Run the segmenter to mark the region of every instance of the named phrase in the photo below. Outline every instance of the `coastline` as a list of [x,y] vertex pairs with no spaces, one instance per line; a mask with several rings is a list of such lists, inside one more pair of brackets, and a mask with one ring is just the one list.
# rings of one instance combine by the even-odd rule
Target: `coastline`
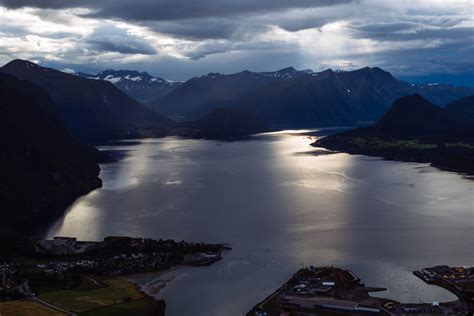
[[[321,138],[312,143],[311,146],[315,148],[324,148],[334,154],[339,153],[346,153],[352,155],[364,155],[372,157],[378,157],[386,160],[404,162],[427,163],[432,167],[436,168],[443,171],[458,173],[467,179],[473,179],[474,174],[474,170],[470,163],[465,161],[464,153],[458,157],[453,152],[451,157],[449,151],[442,151],[435,149],[431,152],[420,154],[415,149],[391,148],[383,148],[365,147],[357,145],[350,136],[333,135]],[[453,164],[462,164],[461,167],[451,165]]]
[[174,278],[163,279],[161,278],[172,272],[192,267],[196,268],[196,266],[190,265],[177,265],[165,270],[153,272],[148,272],[122,276],[122,278],[130,282],[134,283],[138,290],[146,296],[156,301],[160,301],[164,299],[159,297],[160,291],[166,287],[166,285],[174,280]]
[[156,301],[164,301],[159,295],[162,289],[164,289],[168,283],[172,282],[176,277],[172,277],[164,279],[162,277],[171,273],[188,268],[205,268],[223,259],[227,251],[228,253],[232,248],[225,244],[224,244],[219,252],[217,257],[215,261],[209,263],[204,265],[184,264],[180,264],[161,271],[154,271],[134,274],[121,276],[124,279],[135,284],[138,290],[148,297]]

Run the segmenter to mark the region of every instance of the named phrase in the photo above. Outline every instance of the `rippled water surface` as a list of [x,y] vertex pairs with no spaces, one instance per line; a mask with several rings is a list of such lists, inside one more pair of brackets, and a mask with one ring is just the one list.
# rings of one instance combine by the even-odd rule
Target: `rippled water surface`
[[[103,187],[78,200],[49,230],[47,236],[66,235],[94,241],[108,235],[127,235],[195,241],[229,243],[233,248],[222,261],[210,267],[177,269],[164,277],[173,280],[158,294],[167,302],[167,315],[241,315],[277,288],[300,267],[306,265],[335,265],[352,269],[367,285],[388,287],[388,291],[377,294],[411,302],[454,299],[450,293],[440,288],[426,285],[411,274],[412,270],[439,264],[472,265],[474,256],[474,182],[454,173],[444,172],[422,164],[392,162],[364,156],[351,156],[346,154],[318,155],[318,151],[309,146],[312,140],[296,133],[275,133],[257,137],[253,140],[228,143],[211,141],[167,138],[125,143],[105,148],[126,156],[120,161],[102,166]],[[153,275],[139,281],[153,283]]]

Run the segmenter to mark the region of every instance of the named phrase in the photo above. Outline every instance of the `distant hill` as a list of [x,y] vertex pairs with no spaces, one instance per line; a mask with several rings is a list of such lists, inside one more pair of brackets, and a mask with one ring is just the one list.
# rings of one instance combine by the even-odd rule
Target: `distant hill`
[[322,138],[315,142],[313,146],[356,154],[363,154],[382,157],[395,160],[422,162],[429,162],[440,168],[474,174],[474,127],[472,123],[473,97],[464,98],[449,105],[444,109],[434,105],[418,94],[414,94],[397,100],[382,118],[374,125],[370,127],[360,128]]
[[0,226],[6,226],[26,232],[30,227],[61,213],[78,197],[100,186],[98,161],[106,158],[92,147],[79,143],[60,122],[58,109],[46,92],[32,82],[19,80],[9,74],[0,74],[0,145],[2,149],[0,155],[0,173],[2,178],[0,182]]
[[434,105],[418,94],[399,98],[376,124],[373,128],[377,135],[383,135],[387,137],[409,138],[411,137],[437,139],[441,137],[447,136],[452,128],[448,113],[443,109]]
[[250,135],[266,131],[268,130],[264,123],[256,117],[253,113],[237,109],[225,108],[219,108],[214,110],[199,120],[179,123],[178,122],[175,134],[183,137],[209,139],[231,141],[233,140],[246,138]]
[[118,138],[139,137],[142,133],[153,134],[159,133],[164,124],[169,124],[170,120],[150,110],[123,92],[110,82],[99,80],[91,80],[87,79],[48,68],[41,67],[31,62],[20,60],[14,60],[0,68],[0,72],[10,74],[20,79],[32,81],[47,91],[59,108],[61,118],[67,127],[79,138],[91,143],[96,143]]
[[114,84],[124,92],[138,101],[145,103],[150,101],[153,99],[161,97],[167,94],[180,85],[181,85],[181,82],[174,82],[158,77],[152,76],[146,72],[140,72],[132,70],[105,70],[96,74],[76,73],[78,76],[89,79],[102,80],[108,81]]
[[149,102],[150,107],[168,116],[183,120],[199,118],[216,108],[225,107],[237,108],[253,112],[271,128],[301,128],[319,126],[354,125],[363,122],[378,120],[396,99],[402,96],[418,93],[439,106],[443,106],[463,96],[474,94],[474,88],[463,88],[442,84],[415,85],[399,80],[380,68],[366,68],[345,72],[335,72],[330,69],[317,73],[310,71],[298,71],[293,68],[287,68],[274,72],[256,72],[244,71],[236,74],[226,75],[211,73],[205,76],[192,78],[165,96]]

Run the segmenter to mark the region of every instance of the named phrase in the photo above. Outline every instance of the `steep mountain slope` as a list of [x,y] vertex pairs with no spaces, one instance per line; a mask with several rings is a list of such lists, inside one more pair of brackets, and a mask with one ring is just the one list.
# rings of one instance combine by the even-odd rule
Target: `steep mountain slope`
[[76,75],[84,78],[91,79],[110,81],[127,94],[137,100],[145,103],[150,101],[153,99],[161,97],[167,94],[180,85],[181,85],[181,82],[174,82],[158,77],[152,76],[146,72],[140,72],[132,70],[106,70],[95,74],[77,73]]
[[20,79],[29,80],[46,90],[56,104],[58,105],[62,120],[72,133],[81,139],[90,142],[99,142],[115,138],[136,137],[140,135],[143,130],[155,130],[166,124],[169,120],[150,110],[122,92],[110,82],[97,80],[90,80],[51,69],[42,67],[30,62],[21,60],[15,60],[0,68],[0,72],[11,74]]
[[442,169],[459,171],[474,174],[474,135],[471,117],[457,114],[471,112],[473,107],[472,102],[466,102],[467,98],[457,102],[445,109],[436,106],[417,94],[416,94],[398,99],[381,119],[374,126],[363,128],[358,128],[350,131],[328,136],[317,141],[312,145],[318,147],[324,147],[331,150],[342,151],[355,154],[363,154],[383,157],[389,159],[396,160],[422,162],[429,162]]
[[335,72],[329,69],[318,73],[307,71],[297,71],[292,68],[286,68],[276,72],[266,73],[257,73],[246,71],[231,75],[210,74],[191,79],[164,97],[152,102],[151,107],[170,116],[178,116],[182,119],[190,119],[199,117],[218,107],[232,107],[254,112],[259,118],[272,128],[295,128],[337,125],[352,125],[367,121],[374,121],[380,118],[397,98],[414,93],[419,93],[436,104],[442,106],[460,97],[474,93],[474,88],[460,88],[442,84],[412,85],[397,79],[383,69],[366,67],[361,69],[347,72]]
[[60,213],[79,196],[85,194],[93,189],[101,186],[101,182],[98,177],[99,167],[96,162],[102,156],[93,148],[79,143],[59,121],[57,108],[45,91],[31,82],[19,80],[10,75],[0,73],[0,146],[2,150],[0,154],[0,173],[2,177],[0,184],[0,226],[6,225],[24,230],[37,223]]
[[389,137],[410,138],[408,137],[425,138],[438,138],[447,135],[453,127],[446,111],[441,108],[434,105],[418,94],[398,99],[377,123],[373,127],[377,134],[383,135]]
[[263,73],[251,72],[246,70],[235,74],[225,75],[217,73],[210,73],[206,75],[190,79],[164,97],[153,100],[149,103],[150,107],[163,114],[179,119],[197,119],[217,108],[228,106],[230,102],[251,91],[258,87],[272,82],[292,80],[308,73],[304,71],[298,71],[291,67],[272,72],[261,72]]
[[356,71],[339,73],[329,70],[319,73],[301,77],[287,82],[280,82],[262,87],[247,95],[235,101],[235,106],[253,111],[270,125],[280,128],[293,128],[318,126],[351,125],[356,124],[362,121],[372,121],[381,116],[397,96],[405,94],[408,89],[408,85],[403,84],[388,73],[378,68],[365,68]]

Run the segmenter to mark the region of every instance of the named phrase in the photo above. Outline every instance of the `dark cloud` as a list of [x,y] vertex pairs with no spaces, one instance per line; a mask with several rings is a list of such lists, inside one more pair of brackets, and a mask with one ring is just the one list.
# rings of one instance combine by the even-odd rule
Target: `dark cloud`
[[97,11],[89,16],[99,17],[116,18],[127,20],[143,21],[160,20],[176,20],[194,18],[217,17],[227,17],[251,13],[278,11],[293,8],[306,8],[326,6],[331,6],[343,3],[348,3],[353,0],[257,0],[195,0],[191,1],[187,0],[175,0],[171,1],[163,0],[56,0],[43,0],[39,1],[31,0],[0,0],[0,5],[10,8],[31,7],[51,9],[59,9],[75,7],[80,7],[93,9]]
[[140,38],[135,37],[129,34],[125,30],[112,26],[105,26],[96,29],[90,36],[85,39],[86,43],[91,49],[99,51],[114,52],[125,54],[136,54],[151,55],[156,54],[156,49],[146,41]]
[[80,7],[85,5],[85,3],[90,1],[74,0],[65,1],[61,0],[39,0],[41,1],[33,0],[0,0],[0,5],[12,9],[16,9],[24,7],[32,7],[46,9],[58,9],[74,7]]
[[445,39],[450,41],[457,40],[465,41],[467,43],[472,42],[474,38],[474,28],[470,27],[443,27],[410,22],[391,22],[387,23],[372,23],[368,24],[351,26],[353,36],[359,38],[365,38],[377,40],[398,42],[402,41],[423,40]]
[[277,21],[276,24],[280,27],[288,31],[293,32],[301,30],[315,28],[319,28],[330,22],[334,22],[334,19],[327,17],[328,18],[322,17],[312,17],[314,18],[294,19],[285,19]]
[[[60,9],[76,7],[88,8],[94,11],[83,16],[93,18],[105,18],[136,22],[145,25],[158,32],[190,39],[217,39],[230,38],[240,35],[241,29],[254,30],[260,26],[247,17],[272,12],[279,12],[292,9],[316,8],[353,2],[353,0],[263,0],[172,0],[74,0],[70,1],[64,0],[48,0],[44,1],[24,0],[0,0],[0,5],[10,8],[31,7],[46,9]],[[303,20],[297,19],[288,20],[282,19],[283,29],[294,30],[308,28],[321,25],[322,20],[308,19]],[[279,24],[279,21],[272,21],[272,24]]]
[[216,42],[218,43],[211,42],[205,43],[201,45],[186,55],[193,60],[198,60],[207,56],[215,54],[231,52],[237,52],[241,51],[252,52],[258,51],[262,54],[262,51],[272,51],[272,50],[280,52],[289,51],[294,53],[296,49],[295,44],[273,42],[271,43],[258,42],[256,43],[245,43],[247,42],[236,43],[229,41],[222,42]]
[[418,29],[424,27],[424,25],[418,23],[412,22],[400,22],[388,22],[368,23],[357,25],[352,26],[353,29],[367,34],[376,34],[383,35],[385,34],[390,35],[396,33],[413,31]]
[[[270,12],[280,12],[286,10],[298,8],[315,8],[352,2],[352,0],[262,0],[172,0],[80,0],[44,0],[40,1],[30,0],[0,0],[0,5],[11,8],[31,7],[45,9],[60,9],[76,7],[88,8],[93,11],[82,16],[94,18],[107,18],[125,21],[133,21],[149,27],[153,30],[162,33],[189,39],[215,39],[232,38],[239,35],[242,29],[251,30],[260,26],[246,19],[238,20],[239,16],[244,18]],[[291,30],[306,28],[313,25],[314,21],[307,20],[300,22],[294,21],[286,21],[284,28]],[[251,27],[244,27],[248,24],[252,24]],[[42,14],[47,16],[47,12]]]
[[207,19],[190,19],[182,21],[165,21],[145,22],[144,25],[157,32],[175,36],[180,38],[193,40],[212,39],[218,39],[231,38],[242,25],[240,21],[236,20],[219,18],[209,18]]
[[[17,22],[14,15],[0,26],[0,60],[11,58],[32,58],[46,63],[54,61],[59,69],[70,68],[91,72],[109,68],[133,68],[150,71],[171,79],[182,80],[207,72],[227,73],[240,71],[245,68],[258,71],[273,70],[289,66],[319,70],[323,67],[346,69],[368,66],[379,66],[392,72],[396,75],[411,76],[434,73],[474,73],[473,51],[474,33],[472,22],[472,5],[467,1],[445,4],[441,2],[418,1],[328,0],[70,0],[0,0],[0,6],[12,9],[31,7],[38,9],[15,12],[27,16]],[[28,19],[32,14],[41,19],[34,28]],[[48,43],[52,43],[50,49],[44,46],[38,47],[37,43]],[[65,10],[69,8],[85,8],[90,10]],[[76,26],[80,32],[73,34]],[[113,51],[119,54],[106,54]],[[61,33],[61,24],[65,26]]]

